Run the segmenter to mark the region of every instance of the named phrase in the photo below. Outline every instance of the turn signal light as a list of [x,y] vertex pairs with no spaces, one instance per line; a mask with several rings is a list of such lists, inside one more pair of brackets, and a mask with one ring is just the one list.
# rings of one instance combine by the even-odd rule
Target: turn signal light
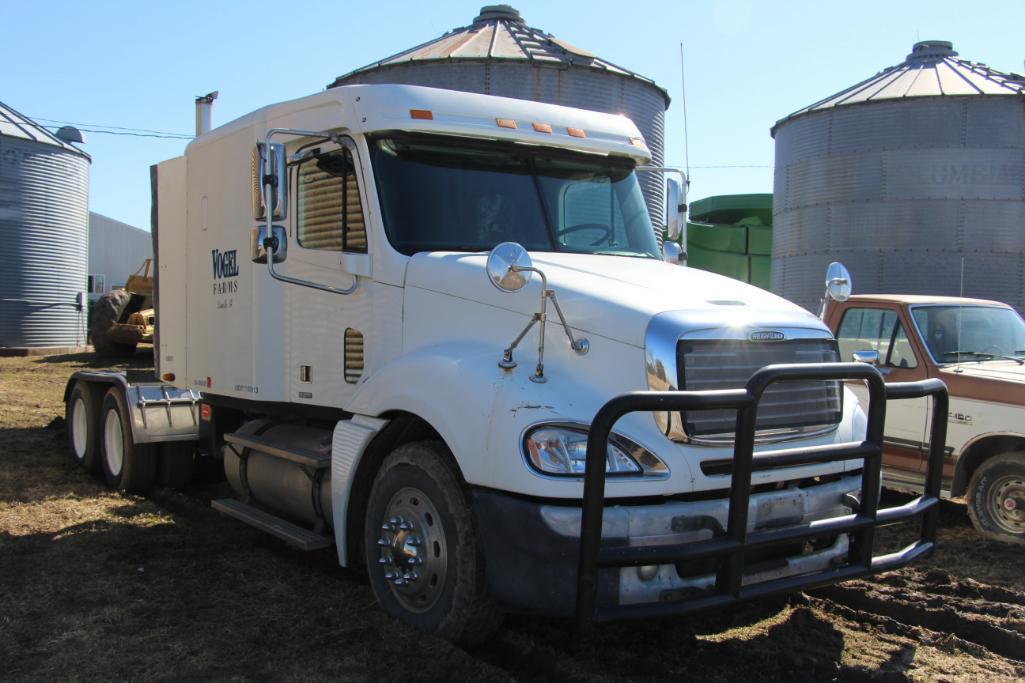
[[496,118],[496,124],[500,127],[514,129],[518,128],[516,121],[512,119],[500,118]]
[[200,403],[200,418],[204,421],[210,422],[212,415],[212,410],[210,405],[205,403]]
[[410,115],[412,119],[433,120],[433,114],[431,110],[415,109],[410,109]]
[[586,138],[586,132],[582,129],[578,128],[568,127],[567,130],[568,135],[575,137],[582,138]]

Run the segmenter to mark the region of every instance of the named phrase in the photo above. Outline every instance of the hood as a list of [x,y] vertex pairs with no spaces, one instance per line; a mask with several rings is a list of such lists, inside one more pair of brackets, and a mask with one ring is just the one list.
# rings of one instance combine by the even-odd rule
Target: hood
[[[668,311],[689,313],[704,326],[723,325],[767,325],[799,322],[799,326],[826,329],[817,317],[792,303],[754,286],[705,271],[670,264],[654,259],[602,255],[531,252],[534,266],[543,271],[571,328],[643,348],[645,330],[653,315]],[[406,287],[417,287],[509,310],[529,316],[540,309],[541,279],[535,274],[525,288],[515,293],[502,292],[491,284],[485,270],[487,255],[482,253],[425,252],[414,256],[407,267]]]
[[1025,366],[1014,361],[993,359],[988,361],[972,362],[963,362],[956,365],[946,366],[941,369],[945,379],[947,375],[965,378],[972,378],[1020,384],[1025,384]]

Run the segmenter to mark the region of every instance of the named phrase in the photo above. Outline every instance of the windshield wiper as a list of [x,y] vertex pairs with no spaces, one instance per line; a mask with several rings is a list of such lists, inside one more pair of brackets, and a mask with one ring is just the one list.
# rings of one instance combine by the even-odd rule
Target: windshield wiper
[[[944,352],[943,357],[952,356],[959,356],[983,357],[979,360],[990,359],[1002,359],[1014,361],[1020,365],[1025,365],[1025,360],[1014,356],[978,351],[957,350],[955,351]],[[1015,352],[1025,354],[1025,351],[1021,352]]]

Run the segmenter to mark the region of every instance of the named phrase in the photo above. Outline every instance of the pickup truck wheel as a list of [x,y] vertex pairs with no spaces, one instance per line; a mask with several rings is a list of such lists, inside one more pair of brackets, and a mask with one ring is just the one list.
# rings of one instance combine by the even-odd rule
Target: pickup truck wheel
[[126,409],[119,388],[112,388],[107,393],[102,402],[100,439],[102,458],[102,467],[106,481],[111,488],[132,493],[138,493],[148,490],[154,482],[157,465],[157,452],[154,444],[134,444]]
[[369,497],[364,535],[368,574],[376,598],[387,613],[426,632],[434,633],[464,646],[473,646],[489,639],[501,624],[502,613],[487,592],[482,551],[464,486],[448,461],[445,445],[434,440],[404,444],[386,458],[377,474]]
[[969,515],[973,524],[982,535],[995,540],[1025,545],[1025,453],[1006,453],[986,459],[972,475],[966,497]]
[[72,461],[90,472],[98,472],[100,459],[100,450],[98,433],[99,429],[98,414],[100,409],[98,391],[88,383],[79,381],[75,383],[66,403],[65,419],[69,456]]

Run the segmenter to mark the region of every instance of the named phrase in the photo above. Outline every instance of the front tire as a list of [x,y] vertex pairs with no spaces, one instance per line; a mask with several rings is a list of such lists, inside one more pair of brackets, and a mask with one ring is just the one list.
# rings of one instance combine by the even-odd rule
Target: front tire
[[72,462],[79,465],[89,472],[95,473],[99,470],[100,460],[99,428],[98,415],[100,411],[100,403],[98,389],[85,382],[77,381],[72,389],[66,403],[65,419],[69,456]]
[[487,591],[482,550],[464,486],[450,461],[450,455],[442,442],[423,441],[402,445],[386,458],[377,474],[369,498],[364,533],[367,570],[376,599],[387,613],[423,631],[436,634],[464,646],[473,646],[490,638],[501,624],[502,614]]
[[983,535],[993,540],[1025,545],[1025,453],[1006,453],[986,459],[972,475],[966,497],[969,516],[976,529]]
[[99,439],[101,446],[103,474],[109,487],[131,493],[141,493],[152,487],[155,478],[157,466],[157,452],[154,444],[134,444],[128,412],[119,389],[115,386],[107,392],[102,403]]

